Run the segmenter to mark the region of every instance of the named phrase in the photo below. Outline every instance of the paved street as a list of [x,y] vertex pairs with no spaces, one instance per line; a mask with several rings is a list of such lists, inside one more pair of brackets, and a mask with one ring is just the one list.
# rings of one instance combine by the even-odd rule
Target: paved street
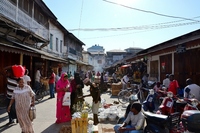
[[[46,96],[40,103],[36,103],[36,110],[37,114],[36,118],[33,123],[35,125],[33,125],[35,133],[58,133],[60,129],[63,124],[55,124],[56,118],[55,116],[56,112],[56,98],[52,99],[48,99],[49,96]],[[6,124],[8,121],[8,117],[6,111],[7,110],[0,110],[0,133],[20,133],[21,131],[19,124],[14,124],[7,126]],[[102,93],[102,98],[106,100],[106,103],[112,103],[115,101],[117,101],[117,97],[115,96],[110,96],[112,95],[108,92],[103,94]],[[100,123],[99,125],[99,129],[103,129],[101,128],[110,129],[108,128],[112,129],[112,128],[116,123],[116,121],[113,122],[107,121],[103,123]],[[89,88],[85,86],[84,91],[84,95],[88,93]],[[88,102],[91,104],[91,97],[88,97],[84,99]],[[99,130],[99,133],[103,133],[101,132],[103,131]],[[66,124],[71,124],[69,123],[63,123]],[[111,133],[113,132],[108,132]]]

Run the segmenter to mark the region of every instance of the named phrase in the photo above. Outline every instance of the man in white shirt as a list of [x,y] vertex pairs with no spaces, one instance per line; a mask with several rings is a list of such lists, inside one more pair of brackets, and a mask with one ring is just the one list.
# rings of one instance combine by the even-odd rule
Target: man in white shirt
[[[130,133],[143,133],[143,130],[145,118],[141,110],[142,105],[139,103],[133,103],[131,107],[131,108],[130,112],[129,112],[127,117],[123,124],[118,124],[114,126],[114,129],[115,133],[120,133],[122,132],[127,133],[125,132]],[[129,122],[131,122],[131,125],[128,125]]]
[[169,88],[170,81],[169,76],[169,74],[166,74],[166,77],[163,81],[163,86],[166,86],[164,87]]
[[40,69],[38,68],[35,75],[35,86],[34,87],[36,88],[34,88],[36,92],[40,87],[40,80],[41,76]]
[[25,71],[24,77],[23,75],[24,84],[29,85],[30,87],[30,83],[31,81],[30,76],[28,76],[29,71],[28,70],[27,68]]
[[196,84],[192,83],[192,81],[189,77],[186,81],[187,86],[184,88],[184,98],[194,98],[198,100],[199,102],[200,100],[200,86],[199,86]]
[[122,84],[122,88],[123,90],[127,88],[127,84],[129,80],[128,74],[124,75],[124,76],[121,80]]

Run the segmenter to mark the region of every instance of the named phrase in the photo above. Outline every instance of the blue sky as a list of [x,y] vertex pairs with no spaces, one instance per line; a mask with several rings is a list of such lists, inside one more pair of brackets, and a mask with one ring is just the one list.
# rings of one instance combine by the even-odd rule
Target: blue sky
[[131,47],[149,48],[154,45],[164,42],[168,40],[185,34],[193,31],[199,29],[200,25],[200,0],[58,0],[43,0],[45,3],[54,14],[58,20],[68,31],[72,33],[84,43],[85,43],[84,50],[96,44],[104,47],[105,51],[116,49],[125,49]]

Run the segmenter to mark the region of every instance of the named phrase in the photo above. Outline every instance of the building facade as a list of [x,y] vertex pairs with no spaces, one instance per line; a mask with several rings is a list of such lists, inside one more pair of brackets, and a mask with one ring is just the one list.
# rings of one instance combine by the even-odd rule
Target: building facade
[[98,45],[95,45],[91,47],[86,50],[91,53],[93,57],[94,61],[93,60],[94,65],[93,63],[94,68],[93,70],[95,73],[99,71],[99,72],[103,72],[103,68],[105,67],[106,59],[105,51],[103,47]]

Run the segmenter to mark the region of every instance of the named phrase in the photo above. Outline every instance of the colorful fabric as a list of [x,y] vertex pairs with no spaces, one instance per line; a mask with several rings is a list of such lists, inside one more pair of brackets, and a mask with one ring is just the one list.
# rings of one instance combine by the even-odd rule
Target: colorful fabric
[[56,85],[57,97],[56,113],[56,119],[57,117],[56,123],[62,123],[70,121],[71,119],[70,107],[68,106],[62,106],[63,96],[64,98],[65,93],[64,88],[68,87],[66,86],[71,84],[70,83],[67,79],[63,79],[68,75],[65,73],[64,72],[61,76],[60,80],[58,81]]
[[22,128],[22,132],[27,133],[34,133],[32,125],[32,122],[29,117],[29,110],[31,102],[32,97],[36,94],[32,90],[29,85],[24,85],[24,87],[22,88],[16,87],[14,91],[13,90],[13,94],[12,99],[15,99],[15,103],[17,118],[21,128]]

